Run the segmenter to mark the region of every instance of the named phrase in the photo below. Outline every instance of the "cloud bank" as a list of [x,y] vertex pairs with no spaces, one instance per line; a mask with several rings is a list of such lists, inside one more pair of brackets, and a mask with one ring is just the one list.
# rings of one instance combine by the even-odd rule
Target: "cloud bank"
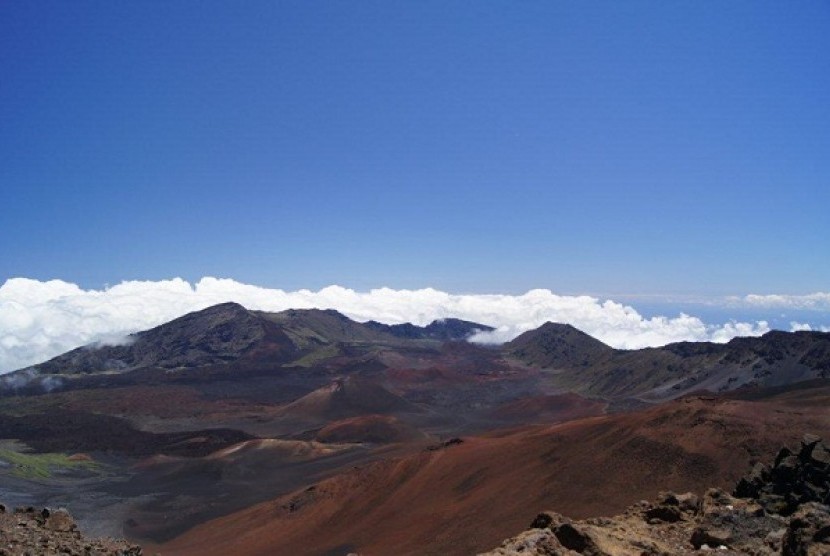
[[[736,336],[760,335],[770,330],[766,321],[706,324],[699,318],[682,313],[676,316],[646,318],[629,305],[588,296],[563,296],[544,289],[531,290],[522,295],[457,295],[430,288],[415,290],[376,289],[360,292],[338,286],[330,286],[317,291],[303,290],[287,291],[244,284],[233,280],[206,277],[193,284],[179,278],[160,281],[129,281],[101,290],[84,290],[74,284],[59,280],[41,281],[23,278],[8,279],[0,288],[0,372],[6,372],[41,362],[76,347],[94,342],[115,343],[121,341],[130,333],[156,326],[186,313],[227,301],[235,301],[250,309],[276,311],[292,308],[333,308],[358,321],[375,320],[390,324],[406,322],[424,325],[435,319],[455,317],[493,326],[496,331],[476,336],[474,342],[503,342],[549,321],[568,323],[614,347],[632,349],[686,340],[724,342]],[[816,303],[829,303],[830,294],[816,294]]]
[[807,311],[830,311],[830,293],[822,292],[803,295],[782,295],[778,294],[762,295],[752,294],[741,297],[728,297],[728,303],[733,306],[738,306],[773,309],[795,309]]

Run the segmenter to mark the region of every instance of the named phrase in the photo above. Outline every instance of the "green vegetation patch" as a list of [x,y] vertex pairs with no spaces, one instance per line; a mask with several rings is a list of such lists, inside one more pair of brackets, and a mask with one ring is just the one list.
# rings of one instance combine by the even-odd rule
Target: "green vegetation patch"
[[10,473],[17,477],[27,479],[49,479],[58,469],[78,469],[97,470],[101,465],[93,461],[72,459],[65,454],[57,453],[28,454],[6,449],[0,449],[0,461],[7,462],[12,468]]

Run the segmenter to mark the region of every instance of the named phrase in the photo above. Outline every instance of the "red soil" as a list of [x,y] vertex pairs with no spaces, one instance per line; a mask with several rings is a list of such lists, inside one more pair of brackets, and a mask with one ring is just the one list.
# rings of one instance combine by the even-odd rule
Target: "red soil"
[[381,444],[407,442],[426,438],[426,435],[415,428],[402,422],[393,416],[375,415],[367,415],[333,422],[322,428],[316,435],[316,439],[321,442],[354,443],[374,443]]
[[469,554],[492,547],[525,528],[539,510],[551,509],[575,518],[614,514],[640,499],[655,497],[660,490],[701,491],[710,486],[729,487],[754,461],[771,459],[782,443],[794,444],[806,430],[830,438],[830,405],[824,403],[806,407],[781,401],[750,401],[688,398],[636,413],[597,417],[551,426],[530,427],[467,439],[463,443],[398,459],[372,463],[326,480],[308,488],[201,525],[157,549],[165,553],[188,555],[233,554],[313,554],[358,552],[363,555],[402,554]]
[[524,398],[501,405],[492,412],[493,417],[505,420],[528,423],[549,422],[561,422],[604,414],[607,403],[582,397],[574,393],[556,395],[546,395]]

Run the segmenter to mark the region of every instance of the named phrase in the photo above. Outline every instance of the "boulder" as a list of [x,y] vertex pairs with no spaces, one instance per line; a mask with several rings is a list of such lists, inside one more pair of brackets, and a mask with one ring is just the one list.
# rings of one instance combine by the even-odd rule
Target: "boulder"
[[781,552],[782,556],[802,556],[825,555],[830,553],[830,510],[827,506],[815,503],[810,503],[803,506],[793,515],[783,536]]
[[554,512],[546,511],[538,514],[531,523],[530,528],[535,529],[541,529],[550,528],[559,524],[566,520],[564,520],[563,516]]
[[52,531],[65,532],[75,531],[77,526],[72,517],[67,510],[63,508],[59,508],[59,509],[51,511],[44,509],[43,513],[45,518],[44,527]]
[[558,525],[554,530],[554,534],[559,543],[565,548],[581,554],[596,556],[603,556],[604,552],[600,551],[593,537],[585,530],[581,527],[568,522]]
[[741,479],[736,486],[734,493],[736,497],[757,499],[767,512],[785,516],[791,515],[802,504],[813,502],[830,503],[830,448],[817,436],[808,434],[802,439],[798,455],[786,448],[779,451],[772,469],[757,463],[750,473]]

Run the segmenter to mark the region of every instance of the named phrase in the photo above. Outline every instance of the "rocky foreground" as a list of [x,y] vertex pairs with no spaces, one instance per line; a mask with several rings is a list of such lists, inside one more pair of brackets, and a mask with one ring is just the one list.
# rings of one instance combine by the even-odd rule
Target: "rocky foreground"
[[122,540],[108,539],[89,539],[82,536],[70,514],[64,509],[51,510],[47,508],[38,511],[33,508],[19,508],[9,513],[4,506],[0,503],[0,556],[68,555],[73,556],[141,556],[142,548]]
[[554,512],[543,512],[536,517],[529,530],[503,542],[502,546],[485,554],[489,556],[566,556],[579,554],[594,556],[641,556],[705,554],[714,550],[723,554],[806,556],[830,556],[830,449],[817,437],[806,434],[797,453],[785,448],[780,451],[772,466],[757,464],[748,476],[742,478],[731,495],[719,489],[711,489],[701,498],[691,493],[682,494],[664,493],[654,503],[640,502],[618,516],[574,521]]

